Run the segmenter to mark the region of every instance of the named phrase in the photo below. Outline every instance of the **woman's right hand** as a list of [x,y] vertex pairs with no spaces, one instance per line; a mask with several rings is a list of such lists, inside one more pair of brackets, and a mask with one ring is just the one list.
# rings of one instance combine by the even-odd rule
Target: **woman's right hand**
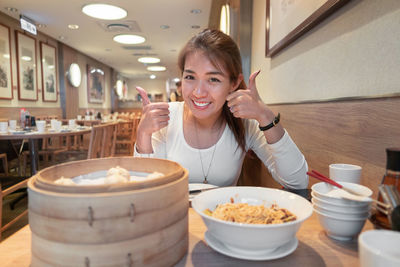
[[142,114],[137,130],[137,134],[136,147],[139,153],[152,153],[153,149],[151,143],[151,137],[153,133],[167,126],[169,119],[169,104],[165,102],[151,103],[149,99],[145,90],[140,87],[136,87],[136,89],[142,97],[142,103],[143,105]]

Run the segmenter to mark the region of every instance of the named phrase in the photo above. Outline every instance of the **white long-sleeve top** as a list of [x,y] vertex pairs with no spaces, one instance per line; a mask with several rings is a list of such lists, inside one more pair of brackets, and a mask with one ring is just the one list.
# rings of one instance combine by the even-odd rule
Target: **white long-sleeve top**
[[[184,102],[169,102],[170,118],[168,126],[152,134],[152,139],[153,153],[149,154],[142,154],[138,153],[135,146],[134,157],[147,157],[167,159],[177,162],[189,171],[189,183],[203,183],[205,174],[209,173],[207,179],[209,183],[219,186],[227,186],[236,185],[240,174],[245,154],[238,146],[233,133],[227,124],[222,135],[215,145],[206,149],[199,149],[191,147],[186,141],[183,132],[183,120]],[[303,155],[290,137],[286,130],[283,137],[277,142],[273,144],[268,144],[262,131],[259,130],[257,121],[253,120],[244,120],[246,146],[246,150],[253,150],[266,166],[274,179],[286,188],[297,189],[307,188],[308,182],[308,177],[306,173],[308,168],[307,163]]]

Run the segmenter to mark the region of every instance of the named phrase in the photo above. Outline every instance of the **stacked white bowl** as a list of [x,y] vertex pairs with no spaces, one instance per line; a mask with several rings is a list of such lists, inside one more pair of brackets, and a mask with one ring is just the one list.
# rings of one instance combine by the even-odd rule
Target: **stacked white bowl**
[[[313,185],[311,188],[312,201],[314,210],[318,217],[320,223],[328,236],[334,239],[342,241],[350,241],[360,233],[370,213],[371,201],[356,201],[347,199],[342,197],[346,192],[325,182],[321,182]],[[368,188],[359,184],[340,182],[342,185],[369,197],[372,195],[372,191]]]

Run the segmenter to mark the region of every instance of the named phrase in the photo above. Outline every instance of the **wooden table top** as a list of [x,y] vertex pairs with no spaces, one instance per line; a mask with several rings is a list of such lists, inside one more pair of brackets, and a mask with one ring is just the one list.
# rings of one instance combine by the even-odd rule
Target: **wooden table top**
[[[189,210],[189,244],[188,253],[176,265],[177,267],[188,266],[267,266],[307,266],[359,266],[357,238],[350,242],[341,242],[328,238],[319,223],[315,213],[303,223],[297,235],[299,242],[297,249],[289,255],[283,258],[267,261],[250,261],[237,259],[222,255],[208,246],[204,240],[204,235],[206,228],[200,216],[191,208]],[[6,267],[25,266],[29,266],[31,255],[31,234],[29,226],[26,226],[0,244],[0,252],[1,266]],[[362,231],[373,229],[373,226],[368,220]]]
[[38,139],[54,137],[63,136],[71,136],[76,135],[87,134],[91,132],[91,127],[86,127],[82,129],[79,128],[75,130],[65,130],[58,132],[46,130],[46,131],[40,133],[36,131],[26,132],[22,134],[10,133],[12,132],[4,133],[0,133],[0,140],[8,140],[29,139]]

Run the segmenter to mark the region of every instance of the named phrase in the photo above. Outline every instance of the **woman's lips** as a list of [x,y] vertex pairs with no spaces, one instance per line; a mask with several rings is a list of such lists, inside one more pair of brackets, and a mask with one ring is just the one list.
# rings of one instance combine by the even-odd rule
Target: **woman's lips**
[[208,102],[198,101],[192,100],[193,103],[196,108],[204,109],[208,107],[208,105],[212,104],[210,103],[212,102]]

